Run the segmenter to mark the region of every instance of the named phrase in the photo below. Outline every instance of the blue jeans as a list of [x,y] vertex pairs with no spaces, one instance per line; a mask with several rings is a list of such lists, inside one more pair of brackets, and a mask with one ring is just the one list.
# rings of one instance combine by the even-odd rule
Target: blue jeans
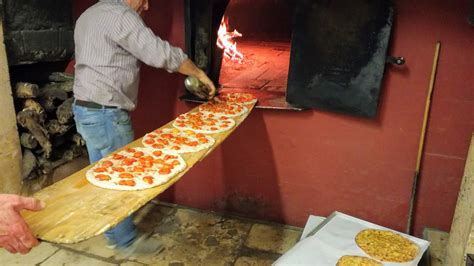
[[[127,111],[120,109],[105,108],[99,109],[83,107],[74,104],[73,109],[77,130],[85,140],[89,156],[90,162],[93,163],[114,151],[132,142],[134,138],[130,117]],[[113,228],[104,233],[110,244],[114,244],[118,247],[127,247],[133,242],[137,235],[137,231],[133,221],[133,217],[129,216]]]

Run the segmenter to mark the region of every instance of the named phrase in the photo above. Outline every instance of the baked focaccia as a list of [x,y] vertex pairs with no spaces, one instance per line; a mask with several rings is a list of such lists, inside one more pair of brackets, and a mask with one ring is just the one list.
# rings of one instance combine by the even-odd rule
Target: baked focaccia
[[370,256],[378,260],[385,262],[409,262],[416,258],[420,251],[420,248],[415,243],[400,235],[390,231],[386,230],[367,229],[359,232],[356,237],[355,240],[358,246],[366,253]]
[[383,264],[367,257],[357,256],[353,256],[345,255],[347,256],[342,256],[338,261],[336,265],[337,266],[383,266]]

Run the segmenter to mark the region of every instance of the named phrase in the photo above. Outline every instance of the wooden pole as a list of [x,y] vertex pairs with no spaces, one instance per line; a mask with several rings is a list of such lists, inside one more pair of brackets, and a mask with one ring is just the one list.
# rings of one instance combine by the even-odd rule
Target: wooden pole
[[425,106],[423,121],[420,138],[415,171],[413,180],[412,191],[409,205],[409,209],[407,225],[406,234],[412,234],[413,218],[414,204],[416,200],[418,186],[418,182],[420,169],[424,146],[427,124],[429,116],[431,104],[431,100],[435,82],[437,69],[440,50],[441,43],[437,41],[435,48],[435,52],[432,67],[431,75],[426,99]]
[[3,27],[3,19],[0,13],[0,104],[2,112],[0,116],[0,179],[0,193],[12,193],[19,194],[21,189],[21,152],[19,135],[16,123],[16,116],[13,102],[7,58],[4,42]]

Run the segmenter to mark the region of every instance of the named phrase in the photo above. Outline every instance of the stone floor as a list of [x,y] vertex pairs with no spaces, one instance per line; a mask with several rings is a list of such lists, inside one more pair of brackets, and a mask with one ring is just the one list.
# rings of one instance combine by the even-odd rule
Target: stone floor
[[12,255],[0,249],[0,265],[85,265],[89,266],[102,265],[170,265],[174,266],[187,265],[253,265],[270,265],[282,254],[295,244],[301,235],[302,229],[300,228],[235,217],[225,216],[179,206],[156,202],[151,202],[140,210],[135,218],[138,226],[141,231],[152,233],[154,237],[162,241],[164,248],[161,252],[152,256],[140,256],[123,259],[112,250],[106,248],[104,238],[99,236],[77,244],[61,245],[43,242],[27,255]]

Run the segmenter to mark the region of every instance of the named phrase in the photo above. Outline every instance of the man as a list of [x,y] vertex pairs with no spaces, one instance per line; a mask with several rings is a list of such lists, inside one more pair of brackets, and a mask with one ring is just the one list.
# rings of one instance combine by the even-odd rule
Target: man
[[[181,49],[173,46],[157,37],[144,23],[140,15],[149,8],[148,0],[101,0],[81,15],[77,22],[74,35],[75,43],[75,54],[76,58],[74,92],[75,102],[73,106],[77,130],[85,139],[91,163],[98,161],[104,156],[134,140],[129,113],[136,108],[139,78],[140,61],[157,68],[163,68],[170,72],[176,72],[197,77],[208,88],[203,97],[212,98],[215,93],[215,88],[212,82],[203,71],[196,67],[194,63],[188,59]],[[110,247],[134,252],[138,249],[142,249],[143,253],[151,253],[159,245],[151,239],[144,241],[137,241],[137,232],[130,216],[114,228],[106,232],[105,235]]]
[[17,253],[26,254],[34,247],[38,245],[38,240],[33,236],[31,231],[21,216],[19,212],[24,209],[32,211],[38,211],[44,208],[44,203],[34,198],[23,197],[16,195],[0,194],[0,247],[5,249],[11,253]]

